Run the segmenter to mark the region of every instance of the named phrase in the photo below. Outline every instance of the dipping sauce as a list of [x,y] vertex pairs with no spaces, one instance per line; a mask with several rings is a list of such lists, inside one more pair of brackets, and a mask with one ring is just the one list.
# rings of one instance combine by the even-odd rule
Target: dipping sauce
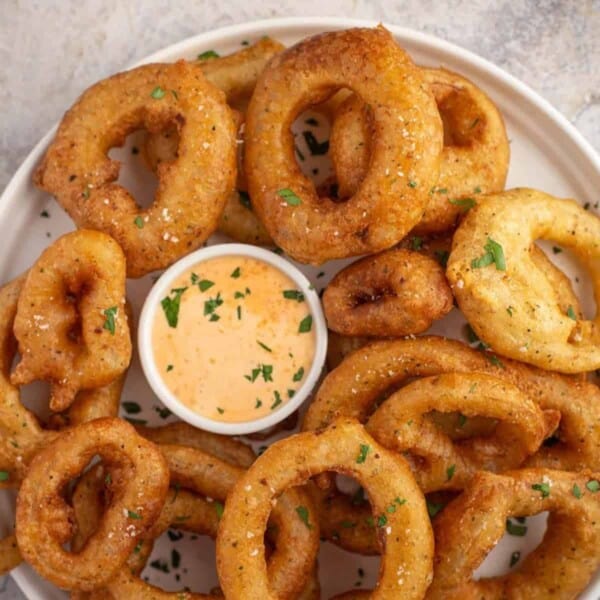
[[290,278],[275,267],[254,258],[239,256],[221,256],[198,263],[173,281],[170,294],[161,300],[161,306],[155,313],[152,332],[152,341],[155,363],[167,387],[188,408],[207,418],[225,422],[245,422],[265,416],[286,404],[302,384],[311,367],[315,355],[316,339],[309,307],[304,295]]

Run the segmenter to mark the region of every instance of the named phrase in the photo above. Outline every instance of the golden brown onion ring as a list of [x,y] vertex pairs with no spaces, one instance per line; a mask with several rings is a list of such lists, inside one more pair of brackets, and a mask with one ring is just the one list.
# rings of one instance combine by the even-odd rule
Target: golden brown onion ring
[[[437,182],[440,156],[443,141],[441,121],[431,92],[426,87],[419,70],[383,27],[373,29],[355,29],[326,33],[309,38],[275,56],[261,74],[247,111],[245,162],[249,193],[257,213],[278,246],[298,261],[318,264],[330,259],[375,252],[393,246],[420,220],[432,186]],[[359,190],[348,202],[339,204],[328,198],[319,198],[311,181],[301,174],[295,159],[290,126],[304,108],[321,103],[344,86],[350,88],[372,106],[372,153],[368,172]]]
[[[446,507],[434,522],[435,540],[435,562],[433,582],[426,596],[428,600],[446,600],[472,598],[500,599],[537,598],[573,599],[579,595],[600,565],[600,496],[597,492],[598,476],[589,472],[573,473],[541,469],[528,469],[499,475],[483,472],[476,474],[469,488]],[[505,532],[507,518],[533,515],[549,510],[548,526],[542,542],[524,559],[519,567],[507,574],[488,579],[472,580],[472,574]]]
[[[222,92],[206,81],[198,67],[183,60],[173,64],[148,64],[113,76],[97,83],[86,91],[66,114],[36,174],[35,182],[41,188],[54,195],[78,226],[107,232],[118,241],[127,256],[127,268],[129,277],[139,277],[153,270],[165,267],[193,249],[200,247],[215,229],[227,197],[234,187],[236,164],[236,133],[233,119]],[[125,188],[117,183],[120,163],[107,157],[110,148],[122,145],[128,134],[143,127],[152,133],[166,129],[174,124],[179,136],[178,158],[173,162],[161,163],[158,174],[159,184],[152,206],[143,210]]]
[[[376,597],[383,599],[394,598],[421,599],[430,582],[432,541],[424,498],[419,490],[405,461],[379,446],[357,422],[340,420],[323,432],[298,434],[275,443],[259,458],[239,481],[229,496],[217,538],[217,563],[220,581],[226,597],[232,600],[244,600],[250,597],[274,600],[278,597],[269,590],[263,537],[272,503],[286,488],[305,483],[308,478],[323,471],[335,470],[357,478],[366,488],[371,499],[375,520],[384,550]],[[316,526],[313,515],[303,513],[308,526]],[[240,519],[245,525],[240,529]]]
[[[430,197],[424,211],[423,219],[414,229],[415,233],[424,234],[445,231],[455,226],[458,219],[476,201],[479,193],[499,192],[504,189],[508,169],[510,150],[503,119],[493,101],[479,88],[464,77],[444,69],[424,69],[421,73],[433,92],[444,127],[444,142],[439,179],[430,190]],[[356,95],[344,102],[337,110],[330,139],[331,157],[339,184],[338,190],[340,198],[347,198],[354,195],[361,184],[368,170],[372,144],[370,139],[371,113]]]
[[[35,456],[22,483],[17,500],[16,521],[16,534],[19,547],[24,557],[38,573],[59,587],[86,591],[104,585],[110,581],[133,550],[137,542],[158,518],[168,492],[169,472],[165,460],[157,447],[137,434],[131,425],[122,420],[107,418],[85,423],[63,433]],[[111,506],[104,514],[100,526],[79,553],[68,552],[62,547],[72,536],[71,518],[73,510],[63,498],[63,490],[72,479],[78,476],[96,455],[102,456],[116,490]]]
[[538,270],[530,255],[532,244],[537,238],[550,239],[572,250],[589,272],[597,306],[600,303],[600,220],[573,201],[559,199],[538,191],[521,188],[486,197],[475,209],[471,210],[455,234],[447,274],[460,307],[478,336],[497,351],[507,356],[545,369],[569,373],[581,373],[600,368],[600,310],[592,320],[580,319],[572,306],[565,311],[559,304],[557,292],[543,271]]
[[341,270],[328,285],[323,296],[323,304],[329,328],[341,334],[376,337],[390,337],[421,333],[428,329],[434,321],[440,319],[453,308],[453,297],[443,270],[435,260],[411,250],[391,249],[374,256],[366,257]]
[[[448,373],[414,381],[387,398],[368,420],[366,427],[370,434],[386,448],[402,453],[411,465],[418,484],[425,493],[447,489],[460,491],[468,484],[478,470],[500,472],[519,467],[530,456],[537,452],[544,440],[555,431],[561,414],[556,410],[542,411],[537,404],[513,385],[496,377],[479,373]],[[491,433],[453,442],[428,416],[434,410],[442,413],[457,412],[470,421],[473,416],[481,416],[496,420],[497,424]]]
[[14,334],[18,342],[21,359],[10,377],[12,385],[23,385],[39,379],[49,381],[51,386],[50,408],[57,412],[69,407],[79,390],[96,388],[109,384],[125,372],[130,362],[132,349],[127,315],[125,309],[125,258],[117,243],[107,235],[97,231],[81,230],[64,235],[45,250],[27,274],[19,298],[14,323]]

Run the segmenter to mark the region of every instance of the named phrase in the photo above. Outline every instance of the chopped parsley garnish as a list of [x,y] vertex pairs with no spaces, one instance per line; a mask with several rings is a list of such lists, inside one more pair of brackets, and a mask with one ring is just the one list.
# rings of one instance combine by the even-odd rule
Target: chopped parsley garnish
[[222,518],[224,510],[224,505],[220,502],[215,500],[214,504],[216,513],[219,520]]
[[531,488],[534,490],[539,491],[543,499],[550,495],[550,486],[548,483],[544,482],[542,483],[537,483],[532,485]]
[[515,523],[508,518],[506,521],[506,530],[508,534],[513,536],[522,537],[526,535],[528,529],[526,525],[518,524],[520,523]]
[[206,279],[202,279],[195,273],[191,273],[191,281],[192,285],[197,285],[200,291],[203,292],[209,289],[215,285],[214,282]]
[[209,321],[211,322],[219,321],[220,317],[218,314],[214,313],[210,315]]
[[260,376],[262,375],[264,382],[273,381],[272,377],[273,367],[272,365],[259,364],[258,367],[252,369],[251,375],[243,375],[248,381],[253,382]]
[[239,201],[243,206],[249,210],[252,210],[252,206],[249,194],[246,191],[238,190],[238,197]]
[[312,315],[308,315],[300,322],[298,332],[301,333],[306,333],[311,331],[312,325]]
[[417,187],[417,182],[411,180],[408,182],[408,186],[413,189]]
[[199,54],[197,58],[202,61],[211,59],[216,58],[220,56],[216,51],[211,49]]
[[422,248],[423,242],[423,238],[418,236],[415,236],[411,238],[410,242],[412,250],[419,250]]
[[478,204],[474,198],[459,198],[457,199],[450,199],[449,202],[454,205],[460,207],[463,212],[466,212],[474,207]]
[[287,299],[295,300],[298,302],[303,302],[305,298],[303,293],[301,291],[297,290],[284,290],[283,293],[283,297]]
[[371,449],[369,445],[364,444],[360,444],[360,450],[358,455],[356,459],[356,463],[361,464],[365,462],[368,454]]
[[282,403],[282,399],[280,394],[278,391],[274,391],[274,397],[275,399],[270,408],[272,410],[274,409]]
[[4,482],[8,481],[10,476],[8,472],[6,471],[0,471],[0,482]]
[[216,409],[219,414],[223,414],[225,411],[224,409],[220,407],[216,407]]
[[236,310],[237,312],[237,319],[240,320],[241,320],[241,306],[237,306]]
[[457,465],[453,464],[447,468],[446,471],[447,481],[450,481],[453,477],[455,473],[456,467],[456,466]]
[[293,381],[296,382],[301,381],[304,375],[304,368],[302,367],[300,367],[297,372],[293,375]]
[[297,506],[295,510],[298,515],[300,519],[305,525],[308,529],[313,529],[313,525],[310,523],[309,518],[309,510],[304,506]]
[[103,326],[103,328],[109,331],[111,335],[115,335],[116,328],[115,325],[115,318],[117,314],[118,310],[117,306],[114,306],[104,310],[103,313],[105,320]]
[[439,503],[433,502],[429,500],[426,500],[426,502],[428,513],[430,518],[434,518],[442,509],[444,507],[444,503]]
[[572,488],[572,493],[575,498],[580,499],[582,496],[583,495],[581,490],[579,486],[575,483]]
[[182,294],[187,290],[187,286],[182,288],[177,288],[170,290],[173,297],[167,296],[161,301],[161,305],[165,314],[168,324],[172,328],[177,328],[178,320],[181,298]]
[[174,366],[172,364],[168,364],[166,368],[166,372],[169,372],[173,370]]
[[261,400],[257,398],[256,400],[255,409],[257,409],[261,407],[262,406],[262,402]]
[[265,344],[258,340],[257,339],[257,344],[260,346],[265,350],[270,353],[272,352],[272,349]]
[[577,316],[572,305],[569,305],[569,306],[566,313],[568,317],[575,321],[577,320]]
[[511,305],[506,308],[506,311],[512,318],[513,314],[514,307]]
[[141,408],[139,404],[137,402],[131,401],[126,401],[122,403],[123,408],[127,414],[138,414],[141,412]]
[[142,518],[140,514],[136,512],[129,510],[127,510],[127,514],[130,519],[137,520],[141,520]]
[[162,99],[165,95],[166,92],[160,86],[156,86],[152,91],[150,95],[153,99]]
[[302,134],[312,156],[314,156],[327,154],[329,147],[329,139],[322,142],[318,142],[314,135],[311,131],[303,131]]
[[488,241],[484,246],[485,253],[480,257],[471,261],[471,266],[473,269],[485,267],[492,264],[495,264],[497,270],[506,271],[506,264],[502,246],[492,239],[488,237]]
[[287,389],[287,394],[290,399],[295,395],[296,391],[293,389]]
[[495,366],[499,367],[503,369],[505,368],[505,367],[501,360],[495,355],[490,353],[485,353],[486,358],[490,361],[489,362]]
[[137,554],[140,552],[144,542],[143,540],[140,540],[136,545],[134,549],[134,553]]
[[144,222],[142,217],[138,215],[134,220],[134,223],[138,229],[142,229],[144,226]]
[[459,428],[463,428],[467,421],[467,418],[464,414],[460,413],[458,416],[458,424]]
[[379,515],[377,519],[377,526],[380,527],[384,527],[387,523],[387,517],[384,515]]
[[241,274],[241,270],[240,267],[236,267],[232,273],[231,272],[230,277],[235,279],[239,278]]
[[277,191],[277,193],[280,197],[284,199],[287,204],[291,206],[297,206],[301,204],[301,200],[290,188],[284,188]]
[[593,493],[597,493],[600,489],[600,483],[598,480],[592,479],[586,483],[586,487],[589,491]]
[[212,315],[217,308],[223,304],[223,300],[219,292],[216,297],[210,298],[204,302],[204,316]]
[[482,191],[480,186],[476,186],[473,191],[477,194],[481,193],[481,191]]
[[519,561],[521,556],[521,552],[519,551],[513,551],[511,555],[509,563],[509,567],[511,568],[516,565],[518,561]]

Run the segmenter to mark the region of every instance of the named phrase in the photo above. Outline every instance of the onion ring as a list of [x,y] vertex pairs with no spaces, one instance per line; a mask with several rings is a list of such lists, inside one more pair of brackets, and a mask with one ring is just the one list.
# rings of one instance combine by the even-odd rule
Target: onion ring
[[[425,86],[421,73],[385,29],[380,27],[375,29],[354,29],[326,33],[309,38],[275,56],[261,74],[247,111],[245,162],[249,193],[259,217],[278,246],[298,261],[318,264],[330,259],[375,252],[393,246],[420,220],[430,189],[437,181],[442,141],[442,124],[432,94]],[[369,170],[359,190],[346,204],[340,204],[317,196],[312,182],[301,174],[295,160],[290,125],[305,107],[322,102],[343,87],[350,88],[373,107],[372,153]]]
[[125,261],[122,251],[113,239],[100,232],[81,230],[64,235],[46,249],[26,276],[19,298],[14,323],[14,333],[19,345],[21,359],[11,376],[11,382],[15,385],[27,384],[36,379],[48,380],[51,386],[50,408],[55,411],[65,410],[73,401],[78,390],[100,387],[111,383],[125,371],[131,359],[131,342],[127,316],[124,310],[125,300]]
[[0,540],[0,576],[5,575],[22,562],[22,558],[16,542],[16,538],[14,535],[10,535]]
[[[490,98],[480,89],[464,77],[444,69],[431,69],[424,68],[421,73],[433,92],[444,127],[444,145],[441,162],[439,179],[431,190],[430,198],[425,208],[423,218],[413,231],[419,234],[437,233],[453,228],[460,217],[476,200],[473,196],[479,193],[501,192],[504,188],[509,164],[510,148],[502,116]],[[339,198],[351,197],[360,186],[368,170],[371,151],[370,128],[370,112],[357,96],[351,96],[337,109],[330,139],[331,157],[337,177]]]
[[304,418],[303,430],[316,430],[325,427],[339,417],[355,418],[362,422],[367,420],[376,401],[387,391],[405,383],[409,378],[433,376],[445,373],[469,373],[474,371],[491,375],[514,385],[544,410],[556,410],[562,414],[559,427],[555,434],[557,442],[551,446],[543,446],[527,463],[535,466],[571,470],[600,469],[600,389],[592,383],[576,378],[540,370],[505,358],[500,359],[491,353],[474,350],[459,341],[428,336],[420,338],[374,342],[352,353],[335,369],[326,376]]
[[523,188],[489,196],[477,207],[469,213],[455,234],[447,272],[459,305],[477,334],[497,351],[509,357],[547,369],[568,373],[580,373],[600,368],[600,312],[591,320],[579,319],[572,308],[564,312],[558,305],[556,292],[544,274],[537,269],[530,258],[530,248],[537,238],[551,239],[571,249],[589,271],[596,301],[600,305],[600,220],[573,201],[555,198],[545,193]]
[[[200,247],[214,230],[228,195],[234,187],[236,134],[233,119],[221,92],[205,80],[199,67],[183,61],[172,64],[156,64],[144,65],[101,81],[87,90],[66,114],[36,174],[35,184],[55,196],[79,227],[102,230],[115,238],[123,248],[127,259],[128,277],[139,277],[151,271],[165,267],[193,249]],[[175,122],[180,139],[177,161],[162,164],[158,172],[159,184],[152,207],[141,210],[127,190],[115,182],[119,172],[119,163],[106,157],[109,148],[123,144],[127,135],[141,127],[153,132],[163,130]]]
[[[16,535],[23,557],[45,578],[59,587],[70,589],[90,590],[108,583],[133,550],[139,537],[143,536],[160,514],[168,489],[169,473],[164,459],[158,448],[137,434],[131,425],[119,419],[105,418],[83,424],[64,432],[53,442],[35,456],[22,483],[17,500],[16,521]],[[99,454],[105,460],[113,481],[119,489],[110,507],[104,514],[100,526],[78,554],[64,551],[62,545],[72,537],[70,519],[72,510],[61,496],[64,486],[84,469],[93,457]]]
[[428,329],[434,321],[440,319],[453,308],[453,297],[442,269],[436,261],[413,250],[393,249],[360,260],[341,270],[328,285],[323,296],[323,305],[329,328],[341,334],[377,337],[401,336],[421,333]]
[[[269,590],[262,538],[272,503],[287,487],[303,484],[310,476],[325,470],[334,470],[354,476],[366,487],[372,502],[384,551],[377,592],[372,596],[379,598],[422,598],[430,582],[431,568],[430,558],[433,546],[424,498],[418,488],[406,463],[377,444],[360,425],[352,421],[340,420],[323,432],[298,434],[275,443],[248,470],[229,495],[217,538],[217,564],[220,581],[226,597],[233,600],[255,597],[266,599],[278,598]],[[240,519],[245,525],[240,528]]]
[[[496,377],[477,373],[448,373],[414,381],[389,397],[370,417],[366,427],[370,434],[386,448],[402,453],[411,465],[418,484],[425,493],[447,489],[460,491],[468,484],[478,470],[500,472],[519,467],[538,450],[545,439],[555,431],[561,414],[556,411],[542,411],[537,404],[513,385]],[[470,438],[455,442],[442,432],[427,416],[433,409],[444,413],[458,412],[469,420],[474,416],[482,416],[497,420],[498,424],[489,436]]]
[[[446,507],[434,524],[436,543],[434,577],[426,597],[431,600],[469,598],[547,598],[568,599],[575,598],[584,588],[600,565],[600,556],[597,551],[600,540],[600,496],[587,487],[590,481],[598,482],[597,476],[589,472],[575,473],[539,469],[530,469],[498,475],[484,472],[476,474],[470,487],[460,496]],[[502,576],[476,581],[472,581],[472,573],[505,532],[506,518],[532,515],[549,510],[548,529],[540,545],[525,558],[518,569]]]

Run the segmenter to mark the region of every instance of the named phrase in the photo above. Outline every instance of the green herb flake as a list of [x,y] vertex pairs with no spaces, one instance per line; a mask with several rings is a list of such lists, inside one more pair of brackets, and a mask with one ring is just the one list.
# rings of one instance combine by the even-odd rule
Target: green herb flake
[[600,483],[598,480],[592,479],[593,480],[589,480],[586,484],[586,487],[589,491],[593,493],[597,493],[600,489]]
[[257,398],[256,401],[255,405],[255,409],[257,409],[261,407],[262,406],[262,402],[261,400]]
[[8,471],[0,471],[0,482],[5,482],[9,480],[10,476]]
[[290,188],[284,188],[277,191],[277,193],[280,197],[284,199],[287,204],[291,206],[298,206],[301,204],[301,200]]
[[219,292],[216,297],[210,298],[204,302],[204,316],[213,314],[216,309],[223,304],[223,300]]
[[275,399],[270,408],[270,410],[273,410],[282,403],[282,399],[280,394],[278,391],[274,391],[274,397]]
[[301,291],[297,290],[284,290],[283,293],[283,297],[287,299],[294,300],[300,303],[304,301],[305,300],[305,296],[304,295]]
[[103,313],[105,320],[103,326],[103,328],[109,331],[111,335],[115,335],[116,328],[116,324],[115,322],[118,311],[117,305],[104,310]]
[[388,521],[386,515],[380,515],[377,519],[377,526],[379,527],[383,527],[388,524],[387,523]]
[[449,202],[454,205],[459,207],[464,213],[475,207],[478,204],[474,198],[467,197],[469,198],[464,198],[450,199]]
[[217,516],[219,520],[222,518],[224,511],[224,505],[220,502],[215,500],[214,505]]
[[430,518],[434,518],[442,509],[444,505],[443,503],[436,503],[426,499],[426,503],[428,512]]
[[473,269],[485,267],[492,264],[495,264],[497,270],[504,271],[506,270],[506,265],[505,258],[502,246],[491,238],[488,237],[488,241],[484,246],[485,253],[480,257],[471,261],[471,266]]
[[369,445],[364,444],[360,444],[360,450],[358,455],[356,459],[356,463],[361,464],[366,462],[367,456],[371,449]]
[[160,86],[156,86],[152,91],[150,95],[153,99],[161,99],[165,96],[166,92]]
[[512,318],[513,314],[514,307],[511,305],[506,308],[506,311]]
[[569,305],[568,310],[567,308],[566,314],[569,318],[576,321],[577,320],[577,316],[572,305]]
[[134,549],[134,553],[137,554],[139,554],[143,546],[144,541],[142,540],[140,540],[136,545]]
[[235,279],[239,278],[241,274],[241,270],[240,267],[237,267],[230,275],[230,277]]
[[458,424],[459,428],[463,428],[467,421],[467,418],[464,414],[460,413],[458,416]]
[[413,189],[417,187],[417,185],[418,185],[416,181],[411,180],[408,182],[408,186]]
[[265,344],[258,340],[257,339],[257,344],[265,350],[270,353],[272,353],[272,349]]
[[170,296],[166,297],[161,300],[161,305],[170,328],[177,328],[181,298],[184,292],[189,288],[185,287],[182,288],[176,288],[171,290],[172,297]]
[[581,490],[579,486],[575,483],[572,488],[572,493],[575,498],[580,499],[582,496],[583,495]]
[[540,492],[542,498],[547,498],[550,494],[550,487],[549,483],[544,482],[542,483],[537,483],[532,485],[531,488],[536,491]]
[[509,567],[511,568],[515,566],[519,561],[521,556],[521,552],[519,551],[513,551],[511,555],[509,563]]
[[217,412],[220,414],[224,414],[225,410],[224,409],[220,407],[216,407]]
[[518,524],[520,523],[514,523],[511,519],[506,519],[506,530],[509,535],[520,537],[524,537],[526,534],[528,529],[526,525]]
[[421,249],[423,245],[423,238],[418,236],[413,236],[410,241],[411,248],[416,251]]
[[201,53],[197,56],[198,60],[204,61],[207,60],[217,58],[220,56],[216,51],[211,49]]
[[133,221],[137,228],[139,229],[143,229],[144,227],[144,221],[142,217],[138,215]]
[[240,320],[241,320],[241,306],[237,306],[236,310],[237,312],[237,319]]
[[500,368],[505,369],[505,365],[502,362],[496,355],[489,353],[485,353],[485,355],[489,362],[495,366],[499,367]]
[[298,330],[299,333],[306,333],[311,331],[312,325],[312,315],[308,315],[300,322]]
[[295,510],[298,515],[300,519],[305,525],[308,529],[313,529],[313,525],[310,523],[309,518],[309,510],[304,506],[297,506]]
[[446,471],[447,481],[450,481],[453,477],[455,473],[456,467],[456,466],[457,465],[453,464],[447,468]]
[[292,378],[294,382],[298,382],[301,381],[304,375],[304,368],[302,367],[300,367],[297,372],[293,375],[293,378]]
[[127,515],[130,519],[137,520],[142,520],[142,516],[138,513],[130,510],[127,510]]

